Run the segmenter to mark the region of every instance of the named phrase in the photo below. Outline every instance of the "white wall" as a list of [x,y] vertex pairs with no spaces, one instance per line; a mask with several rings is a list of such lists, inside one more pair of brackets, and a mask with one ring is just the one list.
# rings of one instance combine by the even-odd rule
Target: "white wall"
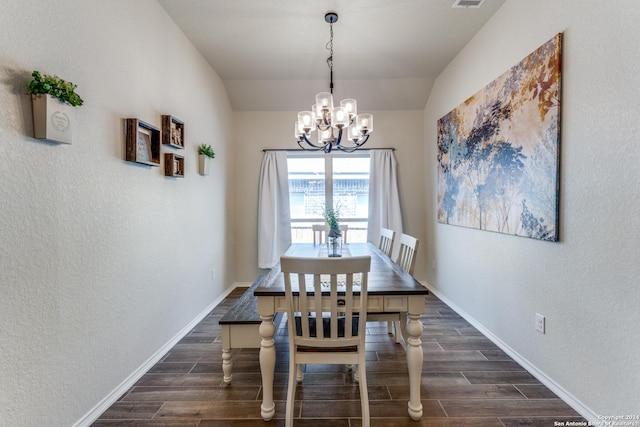
[[[435,81],[425,111],[425,133],[427,177],[427,210],[428,260],[435,259],[438,267],[428,272],[428,281],[438,292],[530,365],[586,416],[640,415],[640,291],[638,285],[640,270],[640,146],[638,142],[640,85],[640,39],[636,24],[640,21],[640,3],[634,0],[599,1],[567,0],[509,0]],[[564,33],[562,99],[560,243],[552,243],[436,223],[436,121],[560,31]],[[533,329],[535,312],[547,317],[547,332],[544,336]]]
[[[252,282],[265,271],[257,268],[257,235],[258,189],[259,175],[263,152],[267,148],[299,148],[293,137],[292,126],[298,112],[288,111],[286,112],[234,112],[234,119],[234,149],[237,153],[234,170],[236,228],[234,232],[236,239],[236,280],[243,282]],[[394,147],[399,167],[398,177],[403,215],[404,231],[415,236],[422,241],[426,238],[424,221],[425,209],[422,197],[425,191],[425,184],[423,159],[424,155],[423,115],[421,111],[371,111],[374,115],[374,132],[365,146],[371,148]],[[426,273],[424,269],[426,252],[418,250],[419,261],[414,274],[418,279],[424,279]],[[308,99],[314,99],[311,93]]]
[[[232,156],[230,138],[231,111],[224,87],[218,77],[154,0],[102,0],[2,0],[0,17],[0,309],[0,426],[70,426],[78,421],[203,311],[234,281],[232,258],[233,247],[229,167]],[[33,69],[60,76],[77,84],[86,105],[78,108],[73,145],[60,145],[32,139],[31,103],[24,90]],[[161,114],[171,114],[185,122],[186,149],[178,151],[185,156],[186,170],[185,179],[164,178],[162,168],[153,168],[124,161],[124,117],[136,117],[159,127]],[[217,154],[210,177],[198,176],[196,144],[211,143]],[[211,268],[217,269],[217,280],[211,281]],[[177,152],[163,147],[163,152]]]

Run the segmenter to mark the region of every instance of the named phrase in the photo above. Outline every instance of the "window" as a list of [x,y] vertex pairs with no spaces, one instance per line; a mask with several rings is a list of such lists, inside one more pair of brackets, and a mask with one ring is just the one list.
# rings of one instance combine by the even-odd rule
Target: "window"
[[315,154],[292,152],[288,154],[288,173],[292,230],[292,243],[313,242],[311,224],[325,223],[322,213],[324,206],[333,206],[338,208],[340,216],[340,224],[348,224],[348,242],[366,242],[367,236],[370,158],[368,154]]

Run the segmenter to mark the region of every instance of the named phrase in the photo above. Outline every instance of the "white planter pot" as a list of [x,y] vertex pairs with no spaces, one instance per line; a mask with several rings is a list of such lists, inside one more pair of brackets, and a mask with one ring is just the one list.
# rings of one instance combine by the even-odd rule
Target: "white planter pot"
[[32,103],[34,127],[34,137],[40,139],[45,139],[51,141],[62,143],[71,144],[72,140],[72,129],[75,119],[75,114],[74,107],[47,94],[45,95],[41,94],[39,95],[32,95]]
[[198,162],[199,168],[199,174],[202,175],[209,175],[210,161],[209,157],[205,155],[201,154],[199,154],[199,164]]

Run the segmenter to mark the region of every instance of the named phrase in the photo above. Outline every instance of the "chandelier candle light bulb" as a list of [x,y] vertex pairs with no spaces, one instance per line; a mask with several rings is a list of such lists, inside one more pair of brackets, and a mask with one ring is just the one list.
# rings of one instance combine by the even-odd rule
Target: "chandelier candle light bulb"
[[332,123],[335,128],[341,129],[348,124],[348,116],[345,111],[343,107],[335,107],[332,112]]
[[349,114],[349,118],[350,120],[357,115],[357,103],[355,99],[345,99],[340,102],[340,106]]
[[[328,11],[325,15],[325,21],[330,24],[330,40],[327,45],[331,55],[327,59],[327,63],[330,69],[330,92],[321,92],[316,95],[316,102],[312,107],[311,111],[302,111],[298,113],[298,117],[294,129],[294,136],[299,146],[305,150],[314,151],[321,150],[328,154],[335,148],[345,152],[353,152],[366,143],[373,130],[373,114],[357,114],[357,103],[355,99],[349,98],[343,100],[334,108],[333,91],[333,25],[338,19],[337,13]],[[317,142],[311,142],[311,133],[317,129]],[[343,130],[346,130],[346,139],[351,145],[342,144]],[[337,129],[335,135],[333,129]]]
[[316,95],[316,101],[317,109],[323,112],[333,110],[333,101],[332,94],[328,92],[322,92]]

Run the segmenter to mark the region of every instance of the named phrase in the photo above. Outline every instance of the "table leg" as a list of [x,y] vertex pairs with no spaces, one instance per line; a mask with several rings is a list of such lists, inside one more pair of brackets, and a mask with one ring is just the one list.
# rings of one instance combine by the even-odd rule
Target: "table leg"
[[226,324],[222,325],[222,369],[224,377],[223,378],[225,384],[229,384],[232,379],[232,365],[231,338],[231,326]]
[[275,331],[275,326],[273,322],[273,313],[270,315],[261,315],[262,322],[259,328],[259,333],[262,338],[259,356],[262,380],[263,392],[263,401],[261,407],[261,415],[264,421],[270,421],[275,414],[275,404],[273,400],[273,384],[276,358],[275,343],[273,338]]
[[231,383],[232,377],[232,350],[223,348],[222,353],[222,357],[223,363],[222,361],[223,379],[224,383],[227,384]]
[[[419,319],[424,309],[424,298],[420,298],[420,303],[410,304],[406,328],[406,332],[408,336],[406,352],[409,375],[410,397],[408,404],[408,413],[412,420],[420,420],[423,414],[423,405],[421,404],[420,393],[423,356],[423,351],[421,345],[421,335],[423,330],[423,326]],[[415,308],[411,307],[414,304]]]

